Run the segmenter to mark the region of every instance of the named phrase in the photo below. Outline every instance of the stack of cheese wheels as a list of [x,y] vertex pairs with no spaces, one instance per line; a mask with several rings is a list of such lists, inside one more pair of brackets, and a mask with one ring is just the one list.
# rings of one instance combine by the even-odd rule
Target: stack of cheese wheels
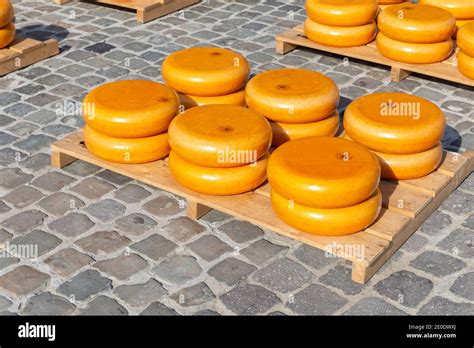
[[312,41],[329,46],[344,47],[360,46],[366,44],[374,39],[377,30],[375,20],[378,10],[378,4],[377,0],[306,0],[306,6],[307,18],[304,24],[305,34]]
[[445,130],[445,118],[443,112],[434,104],[423,98],[403,93],[386,92],[367,95],[357,99],[348,106],[344,115],[344,125],[346,136],[354,141],[364,145],[372,151],[380,161],[382,171],[381,178],[397,180],[418,178],[427,175],[437,168],[442,158],[442,147],[440,143]]
[[434,6],[442,8],[452,13],[456,20],[456,29],[458,30],[464,25],[474,20],[474,0],[419,0],[418,3],[421,4]]
[[394,5],[387,8],[378,15],[378,23],[379,31],[376,42],[378,50],[386,57],[398,61],[411,64],[432,63],[441,61],[447,58],[451,53],[453,49],[453,42],[451,37],[455,29],[455,20],[451,13],[443,9],[431,6],[406,3]]
[[5,48],[14,41],[15,37],[16,30],[14,25],[12,22],[14,15],[14,11],[12,6],[9,0],[0,0],[0,49]]
[[312,136],[333,136],[337,133],[339,126],[339,116],[336,110],[339,98],[339,91],[337,85],[329,78],[319,73],[302,69],[277,69],[264,72],[257,75],[248,82],[245,92],[247,104],[249,108],[267,117],[271,122],[273,133],[273,146],[277,146],[289,140]]
[[169,167],[173,176],[178,183],[194,191],[212,195],[231,195],[250,191],[266,181],[266,169],[268,158],[268,152],[271,142],[271,128],[267,120],[256,112],[244,107],[229,105],[206,105],[192,108],[178,115],[171,123],[169,129],[169,137],[171,149],[169,160]]
[[227,49],[212,47],[198,47],[181,50],[173,53],[164,60],[162,67],[162,72],[163,78],[166,84],[178,92],[183,106],[186,109],[196,106],[215,104],[225,104],[239,106],[245,106],[244,89],[250,71],[250,67],[248,62],[241,54]]
[[342,235],[351,234],[362,230],[372,224],[379,214],[381,206],[381,194],[378,188],[380,177],[380,164],[372,153],[362,146],[344,139],[328,137],[308,137],[287,142],[273,152],[268,163],[268,179],[272,187],[271,196],[272,206],[277,216],[290,226],[305,232],[322,235]]
[[89,151],[102,158],[113,162],[124,163],[144,163],[154,161],[166,156],[170,152],[167,130],[170,123],[177,113],[179,108],[179,99],[172,89],[162,84],[144,80],[123,80],[102,85],[91,91],[85,98],[83,104],[83,116],[86,123],[84,130],[84,142]]
[[458,32],[457,37],[457,44],[460,49],[460,51],[457,56],[457,60],[458,68],[462,74],[474,80],[474,21],[461,27]]

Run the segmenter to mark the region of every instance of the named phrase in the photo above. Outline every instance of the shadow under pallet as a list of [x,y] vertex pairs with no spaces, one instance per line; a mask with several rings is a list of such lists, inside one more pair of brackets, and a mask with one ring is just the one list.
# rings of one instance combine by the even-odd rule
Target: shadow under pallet
[[346,57],[358,59],[364,61],[375,63],[391,67],[391,81],[399,82],[407,77],[412,73],[417,73],[437,78],[470,86],[474,86],[474,80],[463,75],[457,68],[455,59],[458,49],[453,52],[449,58],[441,62],[432,64],[409,64],[395,61],[385,57],[379,52],[374,41],[366,45],[354,47],[335,47],[319,44],[310,40],[305,36],[304,29],[304,25],[300,24],[292,29],[276,36],[276,53],[281,54],[285,54],[299,47],[304,47],[340,55]]
[[351,235],[334,237],[314,235],[302,232],[287,225],[276,216],[271,207],[270,196],[270,187],[268,182],[251,192],[229,196],[214,196],[197,193],[182,186],[173,179],[169,170],[167,159],[144,164],[122,164],[109,162],[98,157],[89,152],[84,145],[82,131],[78,131],[52,144],[52,167],[61,168],[78,159],[82,160],[183,197],[188,201],[187,213],[190,218],[197,220],[213,208],[261,227],[302,242],[348,260],[352,262],[352,278],[355,283],[366,283],[388,260],[474,169],[474,151],[468,151],[461,155],[456,153],[445,152],[441,166],[430,175],[419,179],[396,182],[381,181],[380,186],[383,198],[383,209],[376,222],[365,230]]

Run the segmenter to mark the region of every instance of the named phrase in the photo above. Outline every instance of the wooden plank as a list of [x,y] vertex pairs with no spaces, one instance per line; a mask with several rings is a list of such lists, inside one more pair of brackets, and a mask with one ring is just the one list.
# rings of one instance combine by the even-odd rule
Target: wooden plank
[[392,241],[398,234],[402,232],[405,227],[411,222],[411,218],[388,209],[382,208],[380,215],[374,223],[366,229],[366,232],[370,233],[379,237]]
[[175,0],[168,2],[159,6],[155,6],[137,10],[137,21],[144,23],[148,22],[155,19],[177,11],[200,2],[200,0]]
[[395,184],[395,183],[381,180],[379,187],[382,193],[382,203],[384,207],[406,216],[413,218],[420,213],[422,209],[428,205],[432,198],[430,195]]
[[21,54],[25,54],[42,47],[44,45],[45,45],[43,42],[29,38],[22,38],[9,47],[9,49],[13,51]]
[[458,153],[449,152],[445,152],[441,163],[437,170],[440,173],[448,176],[453,177],[456,172],[457,171],[463,166],[466,160],[466,157]]
[[192,201],[188,201],[187,204],[187,216],[192,219],[196,220],[199,219],[213,209],[206,206]]
[[405,186],[414,190],[417,190],[426,194],[433,196],[437,195],[449,182],[451,177],[436,171],[424,177],[415,179],[398,181],[398,185]]

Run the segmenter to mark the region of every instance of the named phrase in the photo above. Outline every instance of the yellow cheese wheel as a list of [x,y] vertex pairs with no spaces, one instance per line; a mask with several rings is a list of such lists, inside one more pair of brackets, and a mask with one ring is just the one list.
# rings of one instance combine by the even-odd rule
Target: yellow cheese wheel
[[0,0],[0,27],[3,27],[7,25],[13,20],[14,14],[14,10],[9,0]]
[[472,22],[474,22],[474,20],[456,20],[456,29],[454,33],[453,34],[453,39],[456,39],[457,33],[461,27]]
[[445,41],[437,43],[421,44],[402,42],[387,37],[381,31],[377,35],[376,42],[377,48],[381,54],[390,59],[401,62],[412,64],[428,64],[442,61],[448,58],[452,52],[453,48],[453,42],[451,38]]
[[238,91],[227,95],[209,97],[195,96],[187,94],[178,93],[182,105],[187,109],[197,106],[216,104],[225,105],[246,106],[245,99],[245,88]]
[[443,112],[433,103],[423,98],[405,93],[393,92],[384,92],[366,95],[355,100],[347,107],[344,116],[344,129],[348,136],[355,141],[375,151],[390,154],[411,154],[425,151],[435,146],[443,137],[446,122]]
[[337,236],[350,234],[358,232],[370,226],[376,219],[380,213],[382,201],[381,193],[378,188],[367,200],[352,206],[342,208],[328,209],[324,209],[305,206],[288,199],[272,190],[271,195],[272,208],[278,217],[287,224],[303,232],[320,235]]
[[308,16],[312,21],[323,24],[333,26],[346,26],[351,27],[363,25],[371,22],[376,16],[378,9],[378,4],[377,0],[306,0],[306,12]]
[[374,21],[364,25],[352,27],[344,27],[330,26],[318,23],[306,18],[304,25],[305,34],[309,40],[325,45],[337,47],[351,47],[364,45],[372,41],[375,37],[377,31],[377,27]]
[[84,98],[83,107],[83,116],[86,123],[99,132],[113,137],[134,138],[142,138],[158,134],[167,130],[169,124],[176,114],[180,105],[178,96],[173,90],[162,84],[145,80],[123,80],[104,84],[94,89]]
[[85,145],[90,152],[106,160],[113,162],[130,164],[145,163],[155,161],[164,157],[169,153],[170,149],[168,141],[168,134],[164,133],[144,138],[130,138],[132,139],[111,137],[98,132],[86,125],[83,132]]
[[273,133],[273,137],[272,146],[278,146],[288,141],[313,136],[334,136],[337,132],[339,128],[339,115],[337,111],[334,114],[325,119],[311,123],[294,124],[290,124],[278,122],[270,122]]
[[460,28],[457,34],[457,44],[461,51],[467,55],[474,57],[474,20],[470,23],[465,25]]
[[15,27],[13,23],[10,23],[3,27],[0,27],[0,49],[5,48],[14,41],[16,33],[16,31]]
[[469,56],[464,53],[460,51],[457,56],[457,60],[458,68],[461,73],[467,77],[471,79],[474,79],[474,57]]
[[453,33],[455,29],[455,18],[447,11],[437,7],[405,3],[391,6],[380,13],[378,17],[378,25],[379,29],[386,36],[392,39],[405,42],[416,43],[436,43],[447,40]]
[[380,162],[381,166],[381,177],[385,179],[396,180],[403,180],[419,178],[427,175],[434,171],[437,168],[441,161],[443,152],[441,144],[439,144],[434,147],[426,151],[414,154],[402,155],[386,154],[378,152],[373,152]]
[[379,5],[390,5],[397,4],[405,2],[405,0],[378,0]]
[[378,186],[380,177],[380,165],[376,158],[365,147],[345,139],[329,137],[308,137],[287,142],[276,149],[271,156],[267,168],[268,179],[273,189],[282,195],[300,204],[320,208],[340,208],[350,206],[366,200],[375,190]]
[[162,73],[164,81],[175,90],[185,94],[200,96],[214,96],[230,94],[239,90],[245,85],[250,71],[250,67],[247,61],[241,54],[224,48],[208,47],[196,47],[182,50],[173,53],[164,60],[162,67]]
[[271,144],[272,132],[269,122],[262,116],[247,108],[228,105],[206,105],[192,108],[179,115],[174,119],[169,128],[170,145],[174,152],[185,160],[198,165],[212,167],[234,167],[254,162],[268,151]]
[[436,6],[447,10],[454,15],[455,19],[474,19],[474,2],[471,0],[419,0],[419,3],[422,4]]
[[246,102],[250,109],[252,109],[270,119],[277,122],[290,123],[305,123],[314,122],[325,118],[334,112],[337,106],[339,98],[339,89],[333,80],[319,73],[310,70],[300,69],[274,69],[258,74],[249,81],[246,87]]
[[255,163],[231,168],[215,168],[196,165],[185,160],[171,150],[169,158],[169,168],[175,180],[183,186],[197,192],[213,195],[232,195],[250,191],[263,183],[266,179],[266,168],[268,160],[268,154],[266,154]]

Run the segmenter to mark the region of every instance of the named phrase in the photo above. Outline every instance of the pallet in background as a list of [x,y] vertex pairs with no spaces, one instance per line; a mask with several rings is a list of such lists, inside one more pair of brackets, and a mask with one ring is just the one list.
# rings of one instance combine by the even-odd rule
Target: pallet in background
[[442,62],[431,64],[410,64],[398,62],[385,57],[379,52],[374,41],[366,45],[354,47],[336,47],[328,46],[316,43],[306,38],[304,31],[304,25],[301,24],[288,31],[276,36],[276,52],[279,54],[285,54],[298,47],[304,47],[348,57],[383,65],[391,67],[391,81],[399,82],[413,73],[417,73],[442,79],[470,86],[474,86],[474,80],[468,78],[460,73],[455,63],[455,58],[457,50],[446,60]]
[[[180,10],[191,5],[198,3],[201,0],[93,0],[88,2],[90,2],[115,6],[131,10],[136,11],[137,21],[143,23],[150,21],[163,16]],[[57,4],[62,5],[70,2],[73,0],[52,0]]]
[[57,40],[51,39],[44,41],[40,41],[28,38],[17,37],[13,43],[8,47],[0,50],[0,76],[2,76],[30,65],[55,55],[59,53],[59,45]]
[[276,216],[271,207],[269,183],[265,184],[251,192],[230,196],[214,196],[197,193],[181,186],[171,176],[166,159],[144,164],[121,164],[109,162],[99,158],[88,151],[84,145],[82,132],[78,131],[52,144],[52,167],[61,168],[79,159],[175,194],[184,198],[188,201],[187,213],[190,218],[198,219],[212,209],[215,209],[288,237],[329,252],[352,262],[352,280],[358,283],[365,283],[374,275],[422,224],[474,169],[474,152],[470,151],[460,154],[445,152],[442,163],[436,171],[423,178],[398,182],[382,181],[380,185],[383,198],[383,209],[376,222],[365,230],[351,235],[334,237],[313,235],[299,231],[287,225]]

